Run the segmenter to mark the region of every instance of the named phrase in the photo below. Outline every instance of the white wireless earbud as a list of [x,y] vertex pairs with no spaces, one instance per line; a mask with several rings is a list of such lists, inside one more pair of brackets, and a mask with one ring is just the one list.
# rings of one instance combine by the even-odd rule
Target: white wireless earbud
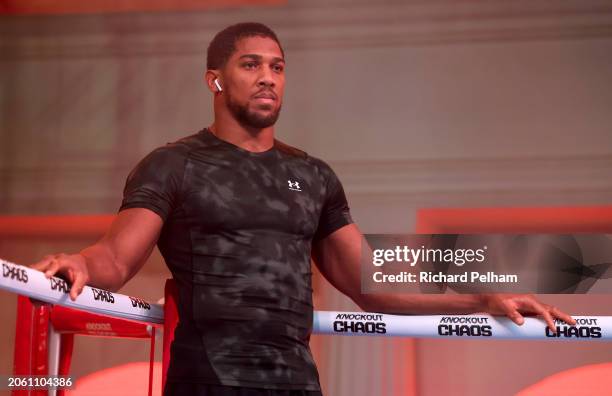
[[215,78],[214,83],[217,89],[217,92],[222,92],[223,90],[218,80],[218,78]]

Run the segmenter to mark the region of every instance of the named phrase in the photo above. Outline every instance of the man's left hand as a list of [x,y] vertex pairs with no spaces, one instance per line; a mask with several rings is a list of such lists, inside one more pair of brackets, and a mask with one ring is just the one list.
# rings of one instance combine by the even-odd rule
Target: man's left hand
[[556,327],[554,323],[554,318],[559,319],[571,325],[575,325],[576,321],[568,314],[555,307],[541,302],[532,295],[524,294],[483,294],[483,300],[484,310],[493,315],[505,315],[518,325],[524,324],[524,316],[541,315],[552,332],[556,334]]

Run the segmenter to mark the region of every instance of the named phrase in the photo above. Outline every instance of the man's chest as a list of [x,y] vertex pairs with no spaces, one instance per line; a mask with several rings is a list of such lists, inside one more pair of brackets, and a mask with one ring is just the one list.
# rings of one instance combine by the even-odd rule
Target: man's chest
[[280,161],[272,158],[248,160],[225,159],[208,156],[203,158],[195,158],[187,165],[181,205],[186,216],[203,231],[214,232],[250,230],[258,230],[272,233],[276,232],[304,236],[312,236],[316,230],[323,204],[324,186],[320,176],[312,166],[298,161]]

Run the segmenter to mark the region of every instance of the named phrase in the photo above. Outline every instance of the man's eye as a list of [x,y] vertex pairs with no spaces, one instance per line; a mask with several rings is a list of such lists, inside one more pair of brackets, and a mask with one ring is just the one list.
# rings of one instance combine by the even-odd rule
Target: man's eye
[[244,67],[247,69],[251,69],[256,68],[257,64],[254,62],[248,62],[244,64]]
[[284,69],[285,68],[281,65],[275,65],[272,67],[275,72],[279,72],[279,73],[283,71]]

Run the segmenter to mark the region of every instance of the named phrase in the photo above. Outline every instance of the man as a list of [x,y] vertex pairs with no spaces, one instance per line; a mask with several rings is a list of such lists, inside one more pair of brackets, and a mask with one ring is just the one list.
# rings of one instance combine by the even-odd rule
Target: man
[[233,25],[218,33],[209,46],[205,83],[214,96],[214,121],[210,128],[155,150],[139,163],[127,179],[122,206],[108,233],[99,242],[75,255],[51,255],[33,266],[50,276],[60,272],[72,282],[71,298],[76,298],[85,284],[116,291],[140,269],[157,242],[179,288],[179,322],[172,347],[166,395],[320,395],[318,376],[308,345],[313,315],[310,260],[311,256],[327,279],[365,310],[396,314],[467,313],[479,311],[507,315],[519,325],[523,320],[521,313],[540,314],[554,330],[553,317],[574,323],[571,317],[526,295],[477,295],[433,296],[361,295],[360,285],[361,232],[352,221],[342,185],[326,163],[274,139],[274,126],[281,108],[285,78],[285,56],[276,35],[263,24],[247,23]]

